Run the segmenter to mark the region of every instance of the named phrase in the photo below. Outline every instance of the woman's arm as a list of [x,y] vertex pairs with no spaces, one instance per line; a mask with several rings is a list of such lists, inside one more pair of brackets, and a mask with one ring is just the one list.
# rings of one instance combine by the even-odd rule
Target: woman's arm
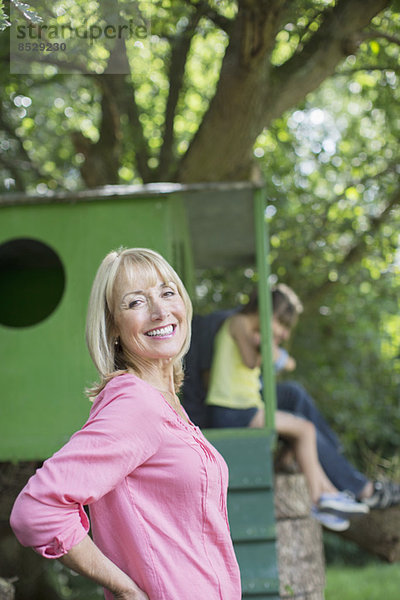
[[[54,559],[65,555],[85,538],[90,528],[88,517],[83,507],[94,503],[119,485],[131,473],[157,451],[161,440],[161,429],[158,425],[161,418],[157,403],[159,399],[155,392],[154,400],[148,390],[143,388],[143,384],[117,377],[115,381],[110,383],[100,403],[95,405],[87,422],[64,446],[42,465],[20,493],[14,504],[10,517],[10,524],[21,545],[32,547],[44,557]],[[147,402],[136,402],[136,398],[142,399],[146,393]],[[110,513],[109,519],[112,527],[114,515]]]
[[148,596],[134,583],[132,579],[121,570],[100,551],[88,535],[82,541],[72,548],[69,552],[59,559],[65,566],[86,577],[112,592],[116,600],[149,600]]

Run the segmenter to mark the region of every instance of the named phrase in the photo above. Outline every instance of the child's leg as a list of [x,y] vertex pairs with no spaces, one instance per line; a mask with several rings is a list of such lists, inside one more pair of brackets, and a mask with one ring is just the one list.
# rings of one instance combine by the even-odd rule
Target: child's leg
[[283,437],[289,438],[293,443],[296,459],[306,479],[309,489],[312,502],[315,504],[323,493],[327,493],[336,494],[337,490],[330,481],[323,470],[318,459],[316,443],[316,434],[314,425],[310,422],[286,412],[278,410],[276,413],[276,428],[278,433]]

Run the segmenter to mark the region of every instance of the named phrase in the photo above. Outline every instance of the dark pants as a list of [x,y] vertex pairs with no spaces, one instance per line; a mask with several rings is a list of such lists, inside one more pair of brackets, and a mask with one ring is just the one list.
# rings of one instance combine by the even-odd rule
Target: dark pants
[[211,427],[216,428],[226,428],[247,427],[257,412],[258,408],[238,409],[234,409],[218,406],[210,406],[211,418]]
[[316,429],[317,439],[317,448],[319,460],[326,474],[333,484],[340,490],[349,490],[357,497],[369,480],[351,465],[343,455],[340,443],[336,435],[331,429],[317,408],[312,398],[299,383],[286,381],[277,384],[277,408],[303,418],[313,423]]

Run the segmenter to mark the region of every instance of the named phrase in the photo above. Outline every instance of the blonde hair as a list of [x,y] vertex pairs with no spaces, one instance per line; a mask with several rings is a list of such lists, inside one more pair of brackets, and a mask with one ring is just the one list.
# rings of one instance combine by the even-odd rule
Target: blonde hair
[[158,276],[166,283],[174,282],[186,308],[187,334],[180,352],[173,360],[174,381],[177,392],[183,382],[183,373],[182,360],[189,348],[191,332],[192,304],[188,294],[181,280],[175,271],[163,257],[153,250],[142,248],[121,248],[109,253],[103,260],[95,276],[89,300],[86,327],[86,340],[90,355],[100,376],[100,382],[87,390],[87,395],[92,398],[100,392],[111,378],[124,372],[131,368],[139,377],[143,372],[146,363],[138,357],[125,353],[120,344],[116,344],[114,315],[115,311],[115,290],[117,281],[122,274],[131,279],[142,275],[154,284]]

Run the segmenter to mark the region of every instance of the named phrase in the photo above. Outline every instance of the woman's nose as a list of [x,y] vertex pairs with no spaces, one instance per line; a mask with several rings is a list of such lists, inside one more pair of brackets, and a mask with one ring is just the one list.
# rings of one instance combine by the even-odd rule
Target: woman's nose
[[168,313],[168,312],[161,302],[157,300],[152,302],[150,308],[151,319],[154,320],[160,320],[166,317]]

